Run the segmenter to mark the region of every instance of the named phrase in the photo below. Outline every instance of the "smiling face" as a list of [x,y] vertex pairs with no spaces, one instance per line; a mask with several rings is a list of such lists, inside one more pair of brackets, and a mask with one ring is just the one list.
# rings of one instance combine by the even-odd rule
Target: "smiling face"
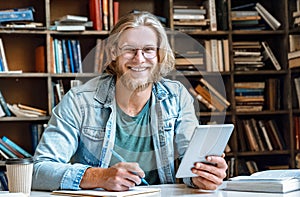
[[142,90],[148,87],[152,82],[156,81],[159,74],[158,61],[157,41],[157,37],[155,33],[151,28],[144,26],[140,26],[135,28],[130,28],[124,31],[120,36],[117,48],[117,54],[116,62],[117,68],[117,80],[121,81],[125,87],[131,90],[135,90],[138,89]]

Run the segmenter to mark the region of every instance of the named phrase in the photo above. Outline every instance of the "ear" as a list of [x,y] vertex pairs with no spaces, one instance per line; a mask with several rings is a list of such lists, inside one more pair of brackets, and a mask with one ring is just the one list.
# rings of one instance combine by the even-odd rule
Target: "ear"
[[117,53],[116,48],[113,48],[110,50],[111,58],[114,62],[115,61],[117,57]]

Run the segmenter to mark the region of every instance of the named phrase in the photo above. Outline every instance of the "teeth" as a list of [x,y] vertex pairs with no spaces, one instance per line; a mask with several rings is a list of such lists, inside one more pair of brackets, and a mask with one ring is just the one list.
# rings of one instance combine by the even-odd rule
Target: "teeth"
[[139,72],[146,70],[146,67],[131,67],[131,71],[132,70]]

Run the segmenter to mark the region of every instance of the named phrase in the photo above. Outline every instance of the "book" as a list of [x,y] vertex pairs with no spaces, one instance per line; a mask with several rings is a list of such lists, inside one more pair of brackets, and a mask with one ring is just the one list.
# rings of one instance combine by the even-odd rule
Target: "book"
[[239,176],[230,178],[224,190],[245,191],[257,192],[276,193],[285,193],[293,191],[300,189],[300,169],[285,169],[283,170],[267,170],[259,172],[254,173],[249,176]]
[[7,148],[7,147],[0,143],[0,150],[1,150],[10,158],[18,158],[18,156],[16,155]]
[[299,57],[292,59],[288,60],[288,64],[289,68],[295,68],[300,67],[300,57]]
[[30,154],[18,145],[11,140],[5,136],[3,136],[2,139],[3,141],[16,150],[22,154],[26,157],[32,157],[32,155]]
[[89,190],[56,190],[51,193],[58,195],[62,195],[71,196],[69,195],[78,196],[97,196],[116,197],[136,196],[143,196],[153,194],[160,195],[161,188],[154,188],[139,186],[137,186],[132,188],[127,191],[118,192],[114,191],[107,191],[100,188],[99,189]]
[[294,34],[290,34],[289,37],[289,52],[291,52],[295,51],[300,50],[300,35]]
[[273,53],[271,49],[266,41],[264,41],[263,40],[262,45],[264,48],[268,57],[272,62],[276,70],[281,70],[281,67],[277,59]]
[[16,105],[21,109],[28,110],[35,112],[36,112],[41,115],[44,115],[48,113],[46,112],[48,111],[44,110],[38,108],[23,104],[20,103]]
[[0,104],[4,111],[7,117],[8,116],[12,116],[11,112],[8,107],[6,100],[3,95],[0,89]]
[[7,63],[5,51],[4,46],[2,39],[1,37],[0,39],[0,56],[2,67],[3,67],[2,71],[9,71],[8,65]]
[[103,20],[102,15],[103,11],[102,10],[102,0],[89,0],[89,12],[90,20],[94,21],[93,22],[93,29],[98,31],[102,30],[103,25],[102,24]]
[[273,17],[258,1],[255,6],[255,8],[262,17],[268,24],[273,30],[277,30],[281,25],[280,22]]
[[0,117],[3,117],[7,115],[5,113],[2,106],[1,105],[0,103]]
[[31,7],[27,8],[16,8],[12,9],[0,10],[0,23],[12,21],[33,21],[34,19],[33,13],[34,9]]
[[72,15],[64,15],[63,17],[59,18],[59,20],[57,21],[62,22],[87,22],[88,20],[88,18],[84,16]]
[[189,90],[192,95],[199,101],[205,105],[206,107],[212,111],[214,111],[217,109],[212,105],[204,98],[193,89],[195,88],[190,87]]
[[288,52],[288,60],[300,57],[300,50],[298,50],[296,51]]

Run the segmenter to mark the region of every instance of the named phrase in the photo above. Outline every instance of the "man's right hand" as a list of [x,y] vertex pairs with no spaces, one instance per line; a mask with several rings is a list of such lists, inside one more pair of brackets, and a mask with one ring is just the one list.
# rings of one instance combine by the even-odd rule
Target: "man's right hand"
[[103,189],[111,191],[126,191],[130,188],[135,186],[141,184],[141,177],[143,178],[145,175],[142,169],[140,168],[138,163],[128,162],[120,162],[109,168],[100,168],[92,167],[87,169],[81,181],[80,186],[83,189],[104,188]]

